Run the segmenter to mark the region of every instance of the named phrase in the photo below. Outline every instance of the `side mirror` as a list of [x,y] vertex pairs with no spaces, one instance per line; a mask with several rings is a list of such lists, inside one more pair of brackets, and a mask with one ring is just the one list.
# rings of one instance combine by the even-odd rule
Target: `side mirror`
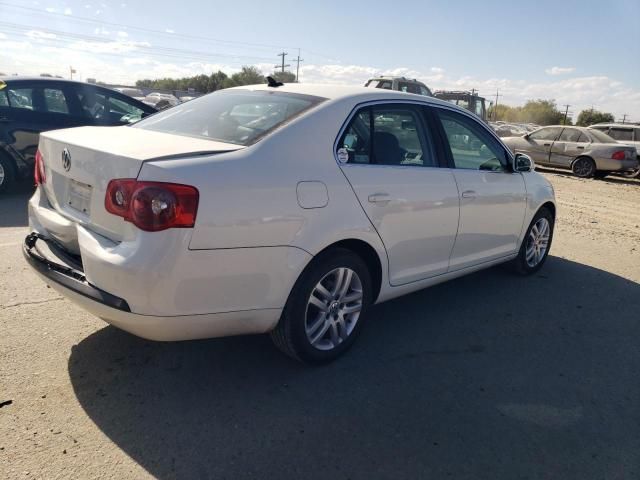
[[523,137],[525,140],[529,140],[529,135],[530,137],[529,133],[527,133],[523,135]]
[[529,172],[534,170],[534,164],[532,159],[527,155],[520,153],[516,153],[513,162],[513,168],[514,172]]

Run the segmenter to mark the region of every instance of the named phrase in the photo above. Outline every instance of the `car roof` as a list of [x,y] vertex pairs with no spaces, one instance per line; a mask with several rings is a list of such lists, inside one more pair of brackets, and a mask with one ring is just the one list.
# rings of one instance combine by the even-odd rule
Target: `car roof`
[[591,125],[587,128],[596,127],[617,127],[632,128],[636,128],[640,127],[640,125],[631,124],[613,123],[599,123],[597,124]]
[[77,84],[88,85],[94,85],[99,87],[102,85],[97,85],[79,81],[62,78],[52,77],[28,76],[16,76],[7,75],[3,76],[0,76],[0,80],[1,80],[8,84],[8,83],[17,81],[24,82],[22,81],[35,82],[60,82]]
[[315,96],[324,98],[330,100],[339,100],[356,98],[361,101],[376,100],[419,100],[423,102],[438,105],[452,106],[453,105],[449,102],[421,95],[386,89],[373,88],[361,86],[337,85],[327,84],[287,83],[278,87],[270,87],[266,84],[252,85],[235,87],[226,90],[274,91]]

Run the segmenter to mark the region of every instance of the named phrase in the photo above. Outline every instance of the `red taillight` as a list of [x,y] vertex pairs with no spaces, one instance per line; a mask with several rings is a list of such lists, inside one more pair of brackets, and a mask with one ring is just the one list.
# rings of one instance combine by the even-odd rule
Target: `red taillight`
[[145,231],[158,231],[173,228],[190,228],[194,226],[195,222],[199,198],[198,190],[191,186],[170,183],[138,181],[134,179],[118,179],[110,181],[107,187],[105,202],[105,207],[108,212],[120,216]]
[[34,176],[36,185],[40,185],[45,183],[46,179],[45,175],[44,162],[42,155],[39,149],[37,149],[35,157]]
[[623,160],[626,158],[626,154],[625,151],[617,151],[612,154],[611,158],[615,160]]

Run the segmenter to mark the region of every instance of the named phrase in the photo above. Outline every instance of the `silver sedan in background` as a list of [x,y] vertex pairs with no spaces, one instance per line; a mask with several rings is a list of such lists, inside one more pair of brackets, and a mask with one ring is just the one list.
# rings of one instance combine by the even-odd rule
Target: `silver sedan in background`
[[603,178],[611,172],[621,172],[632,171],[638,167],[637,153],[635,147],[619,143],[607,135],[599,131],[583,127],[547,126],[525,135],[516,137],[506,137],[501,140],[515,153],[522,153],[530,156],[539,165],[572,170],[576,176],[584,178]]

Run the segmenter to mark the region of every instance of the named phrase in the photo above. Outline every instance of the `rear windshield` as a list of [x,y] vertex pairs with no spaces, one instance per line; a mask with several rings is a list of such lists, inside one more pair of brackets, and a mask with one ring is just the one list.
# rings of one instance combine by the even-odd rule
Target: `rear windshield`
[[195,99],[158,113],[133,125],[132,128],[139,128],[168,133],[197,137],[246,146],[256,142],[263,136],[298,115],[320,103],[326,99],[319,97],[274,91],[222,90]]
[[618,143],[617,141],[608,135],[598,130],[594,129],[589,129],[589,133],[593,138],[596,144],[597,143]]

